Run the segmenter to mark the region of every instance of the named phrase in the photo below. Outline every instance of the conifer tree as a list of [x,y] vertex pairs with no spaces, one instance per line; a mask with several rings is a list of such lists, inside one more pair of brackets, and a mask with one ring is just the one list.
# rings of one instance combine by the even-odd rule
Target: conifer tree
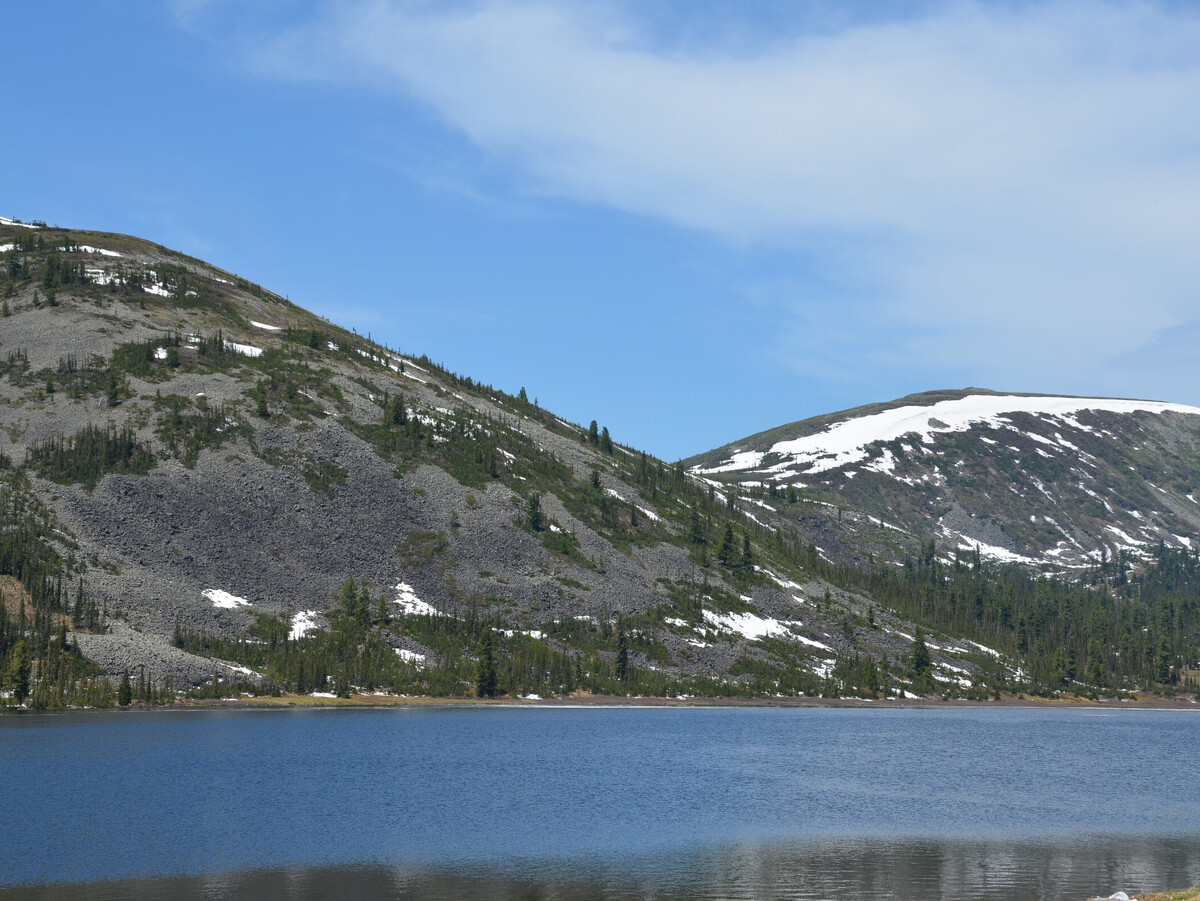
[[721,565],[729,568],[732,564],[735,551],[734,537],[732,527],[729,523],[726,523],[721,542],[718,551],[718,560]]
[[913,678],[913,685],[915,693],[922,695],[927,694],[932,690],[932,661],[923,630],[918,626],[915,633],[910,653],[910,662]]
[[534,492],[529,501],[527,513],[527,522],[529,526],[533,531],[538,532],[542,531],[544,527],[544,523],[539,494]]
[[131,703],[133,696],[133,689],[128,669],[124,669],[118,689],[118,704],[122,707],[128,707]]
[[485,628],[481,641],[477,669],[476,692],[478,697],[494,698],[497,693],[497,678],[495,661],[493,632],[491,628]]
[[[10,653],[9,666],[6,675],[6,680],[11,688],[13,699],[19,704],[23,703],[29,694],[31,670],[29,656],[25,639],[19,639],[13,646]],[[17,634],[23,634],[23,629]]]

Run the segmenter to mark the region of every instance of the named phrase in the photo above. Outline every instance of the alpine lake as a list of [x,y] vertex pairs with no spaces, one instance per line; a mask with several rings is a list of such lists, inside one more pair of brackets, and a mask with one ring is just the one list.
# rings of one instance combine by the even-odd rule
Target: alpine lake
[[225,709],[85,712],[0,716],[0,901],[49,898],[110,899],[1082,899],[1200,884],[1200,711],[1087,708],[797,708],[513,706],[362,709]]

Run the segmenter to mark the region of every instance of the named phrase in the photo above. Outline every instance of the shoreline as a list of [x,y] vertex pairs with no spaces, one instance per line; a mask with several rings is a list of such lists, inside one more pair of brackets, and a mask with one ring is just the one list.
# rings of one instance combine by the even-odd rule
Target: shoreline
[[77,707],[36,710],[17,708],[0,708],[0,714],[21,715],[56,714],[87,711],[125,711],[243,709],[374,709],[397,708],[545,708],[549,709],[612,708],[737,708],[914,709],[1046,709],[1121,710],[1200,712],[1200,703],[1193,697],[1170,699],[1143,696],[1132,699],[1116,699],[1003,697],[999,700],[980,701],[961,699],[869,699],[801,697],[760,698],[689,698],[612,696],[583,694],[549,698],[508,697],[489,699],[482,698],[361,694],[343,698],[305,695],[253,696],[219,699],[182,699],[163,705],[132,704],[128,707]]

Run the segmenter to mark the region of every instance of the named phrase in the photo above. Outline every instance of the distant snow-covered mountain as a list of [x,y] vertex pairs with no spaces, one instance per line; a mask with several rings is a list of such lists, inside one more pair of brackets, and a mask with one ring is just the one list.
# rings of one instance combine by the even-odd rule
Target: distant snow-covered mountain
[[1200,507],[1195,496],[1200,479],[1200,408],[1161,401],[1009,394],[971,389],[923,394],[786,425],[686,461],[694,475],[761,491],[768,497],[807,496],[870,515],[901,532],[1008,560],[1080,566],[1123,551],[1137,556],[1156,544],[1190,547],[1200,538]]

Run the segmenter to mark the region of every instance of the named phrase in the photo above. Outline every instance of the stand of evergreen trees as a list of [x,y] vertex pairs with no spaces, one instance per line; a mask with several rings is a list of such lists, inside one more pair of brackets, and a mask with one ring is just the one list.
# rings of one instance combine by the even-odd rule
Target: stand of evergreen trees
[[0,603],[0,689],[8,694],[0,704],[16,705],[27,704],[36,708],[108,705],[113,699],[113,685],[81,654],[67,630],[104,629],[104,615],[87,596],[75,561],[63,559],[55,548],[54,533],[57,527],[48,510],[33,495],[26,476],[19,470],[0,477],[0,594],[6,599]]
[[1042,576],[1014,565],[998,565],[981,561],[978,554],[957,552],[953,564],[941,561],[931,541],[917,557],[908,559],[902,569],[886,565],[862,567],[833,566],[812,555],[809,565],[838,584],[865,593],[896,613],[947,635],[962,636],[994,648],[1024,663],[1028,674],[1027,690],[1039,692],[1072,690],[1090,693],[1136,688],[1169,691],[1178,687],[1196,689],[1196,663],[1200,648],[1200,555],[1195,551],[1158,546],[1152,558],[1134,567],[1129,560],[1105,561],[1078,580]]

